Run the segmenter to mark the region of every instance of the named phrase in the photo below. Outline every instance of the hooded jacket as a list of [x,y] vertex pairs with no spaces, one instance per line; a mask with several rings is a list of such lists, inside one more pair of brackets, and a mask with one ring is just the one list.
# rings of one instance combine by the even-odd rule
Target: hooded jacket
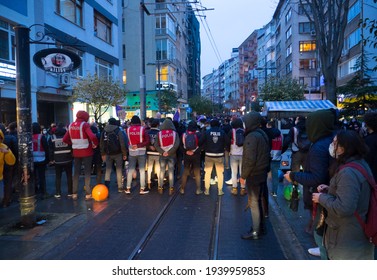
[[107,124],[104,129],[104,131],[102,134],[101,132],[100,143],[100,151],[101,155],[106,155],[104,139],[104,133],[109,133],[113,132],[117,133],[120,144],[121,150],[121,154],[124,156],[128,155],[127,154],[126,141],[124,135],[120,129],[118,125],[108,124]]
[[291,180],[303,185],[304,189],[304,194],[303,198],[306,210],[312,207],[311,193],[316,190],[317,186],[321,184],[329,184],[330,177],[329,176],[329,168],[333,160],[329,154],[328,149],[334,137],[334,125],[335,115],[329,110],[319,110],[308,115],[306,122],[306,131],[309,140],[313,143],[310,147],[304,167],[304,172],[291,172],[290,175]]
[[[179,147],[180,143],[180,141],[179,136],[173,123],[170,119],[165,119],[163,123],[162,123],[160,127],[160,131],[157,136],[154,145],[156,149],[160,154],[162,157],[162,155],[165,151],[168,152],[168,156],[171,157],[176,157],[176,153]],[[161,137],[165,131],[170,130],[171,130],[175,135],[174,139],[174,143],[172,144],[171,148],[167,150],[162,148]]]
[[0,149],[3,150],[7,150],[7,152],[0,152],[0,181],[3,180],[3,176],[4,164],[10,165],[14,165],[16,161],[16,159],[11,150],[4,144],[3,143],[4,138],[5,138],[3,133],[0,129]]
[[85,111],[78,111],[76,115],[76,120],[70,125],[68,130],[66,134],[65,134],[63,138],[63,142],[69,144],[67,145],[72,145],[73,151],[73,157],[86,157],[93,156],[94,152],[93,150],[98,144],[98,139],[92,131],[88,122],[89,118],[89,114]]
[[241,178],[247,179],[248,177],[257,175],[261,175],[267,172],[270,162],[270,154],[269,139],[265,132],[260,128],[262,117],[259,113],[255,112],[251,112],[244,116],[243,120],[245,129],[245,138],[243,147],[242,164]]

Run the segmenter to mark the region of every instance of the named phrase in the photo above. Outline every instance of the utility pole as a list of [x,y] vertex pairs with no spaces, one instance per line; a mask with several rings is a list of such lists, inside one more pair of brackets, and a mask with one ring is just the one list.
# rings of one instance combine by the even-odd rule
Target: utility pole
[[141,49],[140,56],[140,66],[141,70],[140,79],[140,116],[141,120],[145,120],[146,118],[146,85],[145,64],[145,28],[144,13],[145,13],[150,16],[150,13],[146,7],[144,3],[144,0],[141,0],[140,5],[140,45]]
[[21,225],[25,227],[31,227],[35,225],[36,220],[35,207],[36,202],[35,195],[33,172],[32,141],[31,99],[31,85],[30,62],[30,45],[29,36],[30,30],[26,27],[18,24],[15,28],[16,56],[16,94],[17,120],[18,136],[19,152],[18,156],[19,166],[19,170],[21,174],[20,191],[20,201]]
[[157,63],[157,67],[158,83],[158,110],[160,114],[161,112],[161,74],[160,61],[158,58]]

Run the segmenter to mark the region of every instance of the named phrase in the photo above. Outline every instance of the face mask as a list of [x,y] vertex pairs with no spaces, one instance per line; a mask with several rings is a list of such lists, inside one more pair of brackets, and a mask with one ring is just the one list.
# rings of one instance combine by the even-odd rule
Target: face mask
[[332,142],[329,146],[329,153],[331,157],[336,158],[337,156],[335,150],[334,144]]

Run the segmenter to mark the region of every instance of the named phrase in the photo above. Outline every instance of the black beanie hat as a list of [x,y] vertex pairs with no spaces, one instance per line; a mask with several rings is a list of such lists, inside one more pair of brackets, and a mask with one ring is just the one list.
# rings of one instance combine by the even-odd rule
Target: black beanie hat
[[131,119],[131,124],[141,124],[141,122],[140,118],[136,115],[134,115]]

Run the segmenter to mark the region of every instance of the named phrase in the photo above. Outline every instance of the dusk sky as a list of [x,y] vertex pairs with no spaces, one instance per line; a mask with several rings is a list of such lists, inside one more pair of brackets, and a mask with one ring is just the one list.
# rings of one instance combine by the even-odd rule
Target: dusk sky
[[[201,48],[201,75],[202,77],[208,74],[218,67],[223,61],[231,57],[232,48],[237,48],[254,30],[262,27],[270,21],[278,3],[278,0],[200,0],[201,4],[208,9],[215,8],[200,14],[204,14],[206,18],[197,16],[200,23]],[[210,34],[212,34],[215,46],[214,47],[209,39]],[[213,48],[217,47],[218,54],[217,56]]]

